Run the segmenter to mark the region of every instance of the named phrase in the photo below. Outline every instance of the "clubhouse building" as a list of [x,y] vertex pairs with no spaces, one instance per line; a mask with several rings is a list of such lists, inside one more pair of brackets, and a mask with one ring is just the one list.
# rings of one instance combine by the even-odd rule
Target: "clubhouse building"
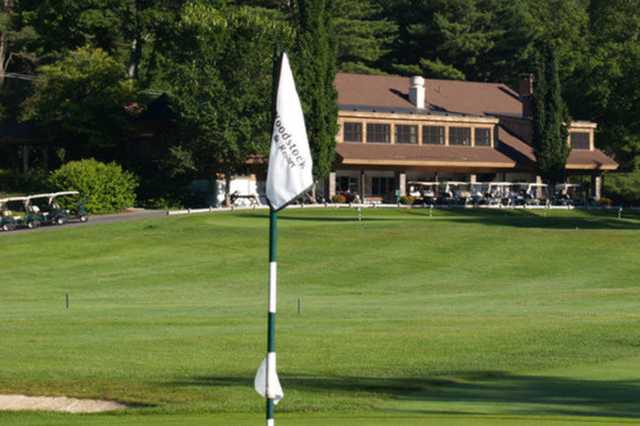
[[[460,181],[473,183],[499,181],[540,183],[541,179],[536,173],[536,162],[532,144],[532,110],[533,76],[523,77],[518,92],[504,84],[425,79],[420,77],[379,76],[339,73],[335,82],[338,94],[339,114],[335,169],[323,187],[328,198],[342,192],[358,193],[364,201],[390,201],[408,192],[408,181]],[[572,148],[566,167],[568,176],[590,176],[590,195],[600,199],[603,173],[618,169],[618,164],[597,148],[595,138],[596,122],[574,121],[569,124],[569,143]]]

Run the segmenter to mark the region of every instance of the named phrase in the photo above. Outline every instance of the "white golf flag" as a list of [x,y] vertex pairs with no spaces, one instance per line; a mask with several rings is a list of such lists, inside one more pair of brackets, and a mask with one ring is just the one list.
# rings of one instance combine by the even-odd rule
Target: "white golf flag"
[[[274,400],[274,404],[278,404],[279,400],[283,399],[284,395],[276,370],[276,361],[275,354],[271,354],[269,369],[269,384],[268,399]],[[258,369],[254,382],[254,388],[262,397],[267,398],[267,358],[265,358]]]
[[312,170],[312,161],[303,113],[287,55],[283,53],[276,103],[276,111],[269,162],[266,189],[267,197],[273,209],[279,210],[298,197],[311,187],[313,183]]

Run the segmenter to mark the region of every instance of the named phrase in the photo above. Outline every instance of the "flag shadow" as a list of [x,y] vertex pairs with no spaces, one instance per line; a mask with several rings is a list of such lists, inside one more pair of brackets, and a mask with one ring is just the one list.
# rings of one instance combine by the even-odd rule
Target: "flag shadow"
[[[414,402],[453,403],[468,403],[468,407],[476,407],[480,404],[497,405],[503,414],[533,415],[551,415],[640,419],[640,380],[605,381],[545,376],[516,375],[504,372],[483,372],[457,372],[443,377],[422,378],[330,377],[308,376],[290,376],[281,373],[280,379],[285,390],[342,393],[367,397],[387,398]],[[211,376],[194,378],[172,384],[178,386],[228,387],[232,386],[253,387],[253,377]],[[426,407],[423,411],[412,404],[410,410],[397,409],[398,412],[409,412],[427,414],[483,414],[458,405],[463,408],[442,411],[442,404],[436,410]]]

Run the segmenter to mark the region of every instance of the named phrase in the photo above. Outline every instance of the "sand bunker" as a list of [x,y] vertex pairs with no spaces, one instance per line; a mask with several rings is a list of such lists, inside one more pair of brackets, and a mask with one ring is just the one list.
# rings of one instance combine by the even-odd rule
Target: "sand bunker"
[[111,401],[90,400],[78,399],[63,397],[32,397],[21,395],[0,395],[0,411],[47,411],[71,413],[95,413],[125,409],[127,406],[123,404]]

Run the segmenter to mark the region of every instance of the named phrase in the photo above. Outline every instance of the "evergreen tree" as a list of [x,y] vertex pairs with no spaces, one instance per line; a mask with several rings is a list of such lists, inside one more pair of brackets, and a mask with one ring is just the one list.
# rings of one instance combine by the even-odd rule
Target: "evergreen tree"
[[370,0],[336,0],[334,13],[337,49],[337,60],[339,71],[373,74],[380,74],[382,66],[381,60],[388,51],[388,46],[395,36],[396,24],[383,16],[381,7]]
[[566,108],[561,95],[561,87],[558,72],[558,62],[554,48],[548,44],[543,50],[543,54],[537,70],[534,98],[533,144],[537,162],[538,172],[549,185],[551,192],[557,183],[564,182],[566,162],[570,152],[570,147],[567,141],[568,134],[567,127],[569,120]]
[[324,179],[330,172],[334,163],[337,128],[337,95],[334,85],[336,70],[336,44],[333,17],[334,0],[298,0],[298,28],[295,53],[293,57],[297,66],[297,81],[298,87],[305,112],[305,117],[314,164],[314,174],[317,179]]

